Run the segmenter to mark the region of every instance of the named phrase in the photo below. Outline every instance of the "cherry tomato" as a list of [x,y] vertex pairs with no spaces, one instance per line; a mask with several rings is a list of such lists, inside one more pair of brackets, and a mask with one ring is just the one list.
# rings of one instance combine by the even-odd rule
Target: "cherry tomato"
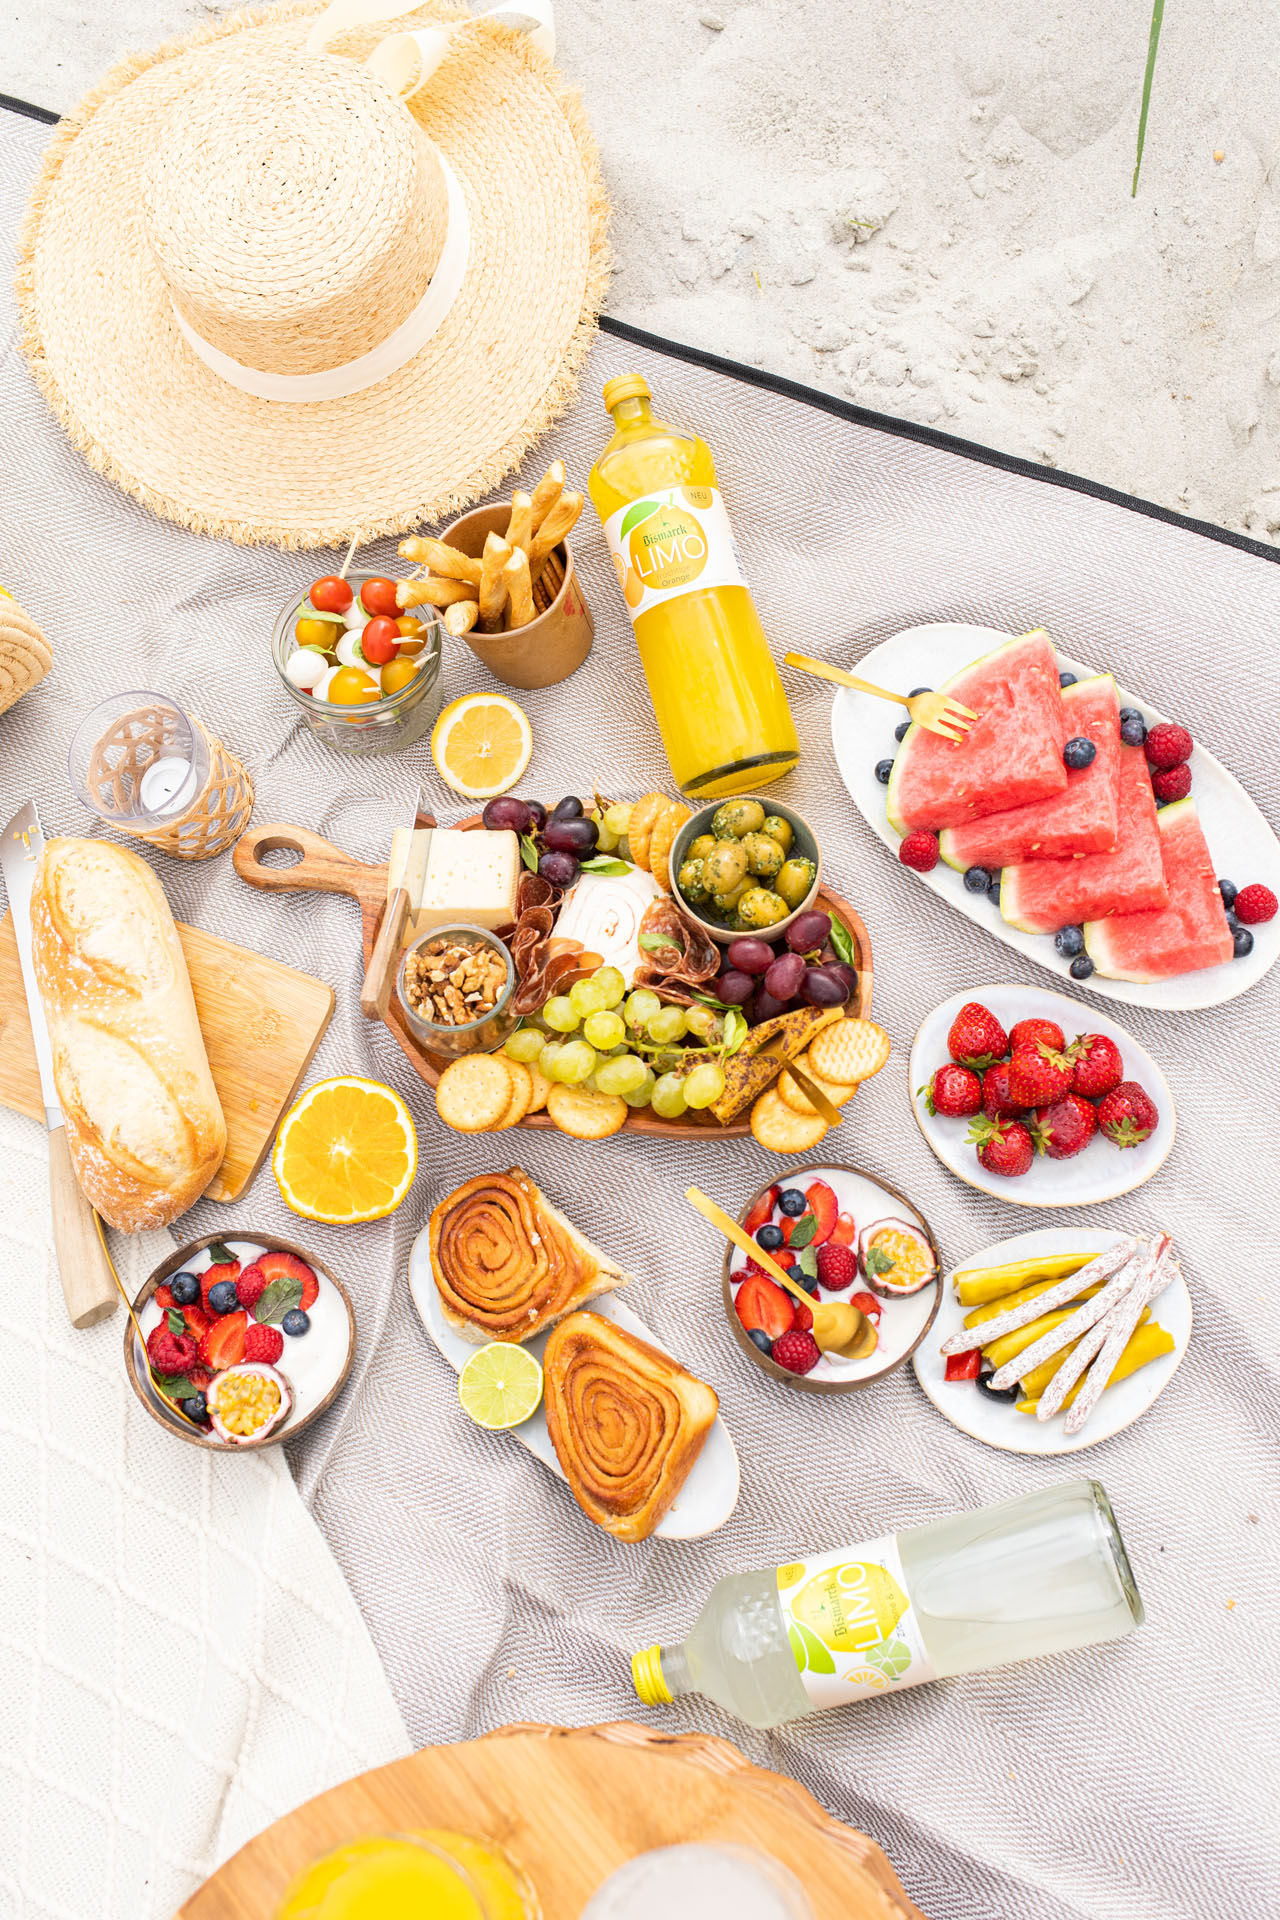
[[399,651],[400,637],[396,622],[384,616],[376,616],[367,623],[360,633],[360,647],[367,661],[374,665],[381,666],[393,660]]
[[382,695],[387,696],[395,694],[402,690],[414,676],[417,664],[413,658],[401,657],[392,660],[381,668],[380,678]]
[[375,700],[379,697],[380,689],[377,681],[360,668],[341,668],[335,675],[329,686],[328,697],[332,704],[355,705]]
[[353,590],[346,580],[338,576],[324,576],[312,584],[309,595],[312,606],[322,611],[343,613],[351,606],[354,596]]
[[375,577],[366,581],[360,591],[360,598],[366,610],[372,615],[394,616],[400,612],[396,595],[396,583],[387,577]]
[[304,616],[295,623],[295,637],[300,645],[318,646],[331,653],[345,630],[342,626],[328,620],[309,618]]

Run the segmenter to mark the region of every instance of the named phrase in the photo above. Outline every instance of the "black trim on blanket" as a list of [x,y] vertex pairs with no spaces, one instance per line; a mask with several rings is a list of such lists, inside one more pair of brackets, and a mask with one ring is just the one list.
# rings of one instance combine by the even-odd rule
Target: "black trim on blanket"
[[[658,336],[609,315],[601,315],[600,328],[605,334],[793,400],[853,423],[925,445],[983,464],[1081,493],[1211,539],[1273,562],[1280,562],[1280,549],[1236,532],[1182,514],[1102,484],[958,437],[919,423],[867,409],[789,379]],[[57,124],[61,116],[45,108],[0,92],[0,108],[48,125]]]

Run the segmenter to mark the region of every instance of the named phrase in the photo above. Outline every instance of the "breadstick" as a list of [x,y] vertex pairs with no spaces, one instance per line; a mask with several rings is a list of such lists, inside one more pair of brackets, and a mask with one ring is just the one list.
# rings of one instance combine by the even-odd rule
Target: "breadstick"
[[529,623],[533,617],[533,602],[528,557],[523,548],[514,547],[502,570],[502,580],[506,590],[508,601],[507,629],[515,629]]
[[446,607],[467,599],[476,599],[477,587],[469,582],[451,579],[428,578],[397,581],[397,604],[403,610],[425,604],[440,607]]
[[562,494],[566,478],[566,470],[563,461],[557,460],[548,469],[546,473],[534,488],[531,498],[532,517],[531,532],[536,533]]
[[534,539],[529,554],[531,577],[539,577],[549,555],[565,538],[581,514],[585,496],[579,492],[564,492],[548,513]]
[[401,542],[398,550],[400,555],[427,567],[435,576],[468,582],[478,587],[481,575],[481,562],[442,541],[433,538],[412,536]]
[[494,632],[499,629],[503,609],[506,599],[506,587],[502,577],[502,570],[512,551],[509,544],[499,536],[491,532],[487,537],[483,554],[481,579],[479,589],[479,624],[481,631]]
[[464,637],[475,625],[479,616],[478,603],[474,600],[466,600],[454,604],[446,609],[443,615],[443,622],[448,632],[456,638]]
[[1032,1322],[1043,1314],[1070,1302],[1091,1285],[1108,1281],[1133,1260],[1142,1243],[1134,1236],[1127,1236],[1112,1248],[1098,1255],[1084,1268],[1017,1307],[1010,1308],[988,1320],[962,1328],[943,1342],[939,1350],[943,1356],[968,1351],[991,1342]]
[[513,493],[509,523],[505,537],[510,545],[527,549],[532,538],[532,502],[529,493],[517,490]]

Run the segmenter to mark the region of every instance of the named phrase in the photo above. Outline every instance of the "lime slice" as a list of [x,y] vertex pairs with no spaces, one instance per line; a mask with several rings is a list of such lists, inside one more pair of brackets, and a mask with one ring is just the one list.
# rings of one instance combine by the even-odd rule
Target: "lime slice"
[[493,1431],[510,1429],[522,1423],[536,1411],[542,1399],[543,1375],[539,1362],[521,1347],[511,1343],[495,1342],[479,1350],[466,1363],[459,1377],[458,1389],[461,1406],[478,1425]]

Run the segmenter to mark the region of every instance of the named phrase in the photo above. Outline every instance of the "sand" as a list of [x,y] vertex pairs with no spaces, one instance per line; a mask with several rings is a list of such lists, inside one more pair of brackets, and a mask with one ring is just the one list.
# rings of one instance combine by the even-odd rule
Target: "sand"
[[[1168,11],[1138,199],[1130,191],[1149,0],[1084,0],[1054,9],[1026,0],[860,5],[853,0],[559,0],[560,60],[585,94],[617,206],[612,312],[655,331],[796,378],[853,400],[1097,480],[1273,542],[1280,536],[1280,128],[1280,52],[1261,15],[1215,0]],[[86,23],[74,0],[8,0],[4,90],[66,110],[116,54],[181,30],[220,11],[188,0],[119,0]]]

